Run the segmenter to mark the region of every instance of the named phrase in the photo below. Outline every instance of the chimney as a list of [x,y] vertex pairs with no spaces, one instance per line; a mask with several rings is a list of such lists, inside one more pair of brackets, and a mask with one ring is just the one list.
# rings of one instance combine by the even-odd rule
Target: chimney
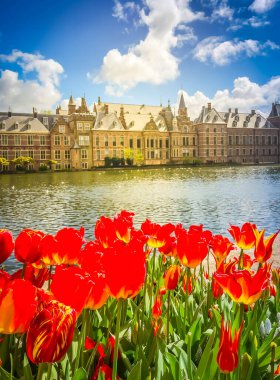
[[251,114],[252,116],[255,115],[256,111],[253,109],[252,111],[251,109]]
[[107,115],[109,113],[108,106],[109,105],[105,104],[105,114]]
[[229,108],[228,111],[229,115],[231,112],[231,108]]
[[238,108],[235,108],[235,114],[238,114]]
[[33,108],[33,117],[36,118],[37,118],[38,112],[37,114],[37,110],[34,106]]
[[208,103],[207,107],[209,112],[210,110],[211,112],[211,103]]
[[8,113],[8,117],[11,117],[12,116],[12,112],[10,107],[9,106]]
[[99,95],[98,97],[98,105],[102,104],[101,103],[101,99]]

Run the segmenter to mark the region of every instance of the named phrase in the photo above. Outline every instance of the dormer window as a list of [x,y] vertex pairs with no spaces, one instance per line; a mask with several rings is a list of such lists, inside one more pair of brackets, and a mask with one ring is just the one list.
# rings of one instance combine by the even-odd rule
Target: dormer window
[[1,125],[1,129],[5,130],[6,128],[6,122],[4,121],[2,121]]
[[113,126],[117,126],[117,122],[115,121],[113,121]]
[[210,120],[210,116],[209,114],[206,118],[206,122],[208,122]]
[[32,123],[28,122],[27,127],[28,130],[32,129],[31,128],[31,124]]
[[233,120],[232,127],[236,127],[237,125],[237,121],[235,120],[234,122]]
[[[19,123],[20,122],[16,121],[14,127],[16,129],[20,128],[19,127]],[[27,126],[28,126],[28,125],[27,124]]]
[[239,116],[237,114],[234,118],[234,119],[237,123],[239,120]]
[[245,127],[248,127],[248,123],[247,118],[246,116],[246,121],[244,121],[243,126],[243,127],[247,128]]
[[246,121],[249,122],[250,120],[250,116],[248,114],[246,117]]
[[[213,119],[214,124],[218,119],[218,116],[216,114]],[[215,130],[214,131],[215,133]]]
[[130,127],[134,126],[134,121],[131,121],[129,125]]

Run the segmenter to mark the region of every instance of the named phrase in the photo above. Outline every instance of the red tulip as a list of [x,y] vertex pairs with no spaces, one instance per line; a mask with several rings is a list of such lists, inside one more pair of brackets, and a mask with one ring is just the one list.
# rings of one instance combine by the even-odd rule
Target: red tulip
[[[170,236],[166,241],[164,246],[158,248],[158,249],[160,253],[165,255],[165,256],[169,256],[176,257],[177,255],[177,241],[176,237],[172,236]],[[166,259],[164,257],[162,258]]]
[[265,230],[262,230],[260,233],[256,228],[254,232],[255,232],[256,243],[255,248],[254,255],[256,259],[259,263],[263,263],[270,259],[272,254],[272,249],[273,243],[278,234],[280,230],[279,230],[275,233],[264,239],[264,234]]
[[257,271],[255,275],[251,275],[248,270],[243,270],[233,271],[232,273],[226,274],[215,272],[213,277],[226,293],[236,302],[245,304],[249,305],[257,301],[261,296],[263,291],[268,288],[269,280],[269,266],[265,266]]
[[231,234],[235,241],[235,242],[240,249],[245,250],[253,248],[255,244],[255,236],[254,232],[256,229],[256,225],[248,222],[241,227],[241,229],[237,226],[233,226],[232,224],[228,230],[230,234]]
[[80,260],[81,254],[81,248],[85,241],[84,238],[84,228],[80,228],[80,231],[73,228],[63,228],[54,236],[50,235],[46,235],[42,241],[40,245],[41,256],[42,262],[46,265],[57,265],[66,264],[71,265],[78,264]]
[[181,270],[180,266],[176,265],[170,265],[170,266],[164,274],[164,287],[168,290],[173,290],[177,287],[180,274]]
[[192,276],[189,277],[187,282],[187,277],[188,276],[184,275],[183,280],[183,290],[185,294],[187,290],[189,295],[192,293],[193,289],[193,280]]
[[81,268],[72,266],[72,267],[61,266],[57,266],[55,272],[53,276],[50,290],[58,301],[63,303],[68,306],[75,309],[78,315],[80,314],[88,301],[94,283],[92,280],[90,275],[82,270]]
[[148,237],[147,243],[150,247],[155,248],[159,248],[164,246],[169,241],[171,233],[174,232],[175,228],[174,224],[169,223],[162,226],[158,224],[154,223],[147,219],[141,226],[141,230],[143,231],[144,235]]
[[161,325],[161,323],[159,320],[162,315],[162,297],[161,295],[157,295],[155,302],[152,308],[152,316],[154,320],[152,322],[154,334],[154,336],[156,336]]
[[229,322],[225,324],[222,317],[221,328],[220,343],[217,358],[217,362],[221,371],[224,373],[229,373],[233,371],[237,368],[239,359],[238,356],[238,349],[241,332],[243,327],[243,322],[238,330],[239,331],[234,331],[233,337],[232,339],[232,335],[231,326]]
[[133,219],[134,213],[128,212],[124,210],[120,213],[115,215],[114,219],[112,219],[102,216],[96,223],[95,229],[94,233],[97,240],[104,248],[107,248],[114,244],[115,240],[120,240],[126,243],[130,241],[132,231],[134,231],[133,224]]
[[227,257],[230,252],[234,247],[233,243],[231,243],[227,237],[223,237],[222,235],[214,235],[210,243],[210,246],[215,257],[217,258],[219,262],[223,261]]
[[35,314],[37,306],[36,293],[36,288],[28,281],[21,279],[17,279],[12,281],[7,282],[0,294],[0,333],[6,334],[25,333],[27,330],[31,321]]
[[[105,380],[112,380],[112,368],[107,365],[102,363],[103,364],[97,365],[95,372],[91,378],[91,380],[96,380],[100,378],[100,376],[102,376],[101,378]],[[116,376],[116,380],[120,380],[119,376]]]
[[39,245],[41,241],[45,235],[42,231],[28,229],[24,229],[26,230],[21,231],[15,241],[15,256],[17,260],[23,263],[34,263],[40,260],[41,256],[41,251],[40,253]]
[[0,295],[3,289],[10,280],[10,274],[5,271],[1,269],[0,270]]
[[280,363],[279,363],[274,373],[274,374],[278,375],[276,374],[280,374]]
[[176,229],[177,243],[177,253],[179,258],[183,265],[192,268],[194,268],[200,264],[204,259],[207,255],[209,248],[209,244],[212,237],[212,233],[207,230],[203,231],[203,225],[196,226],[192,225],[188,231],[181,227]]
[[11,232],[5,229],[0,229],[0,264],[1,264],[10,256],[14,249],[14,242],[13,237]]
[[42,268],[40,269],[36,268],[31,264],[27,264],[25,270],[21,269],[17,271],[11,276],[11,280],[23,278],[23,272],[24,270],[24,279],[29,281],[35,286],[39,288],[41,288],[44,284],[49,278],[49,272],[47,268]]
[[76,322],[76,311],[70,307],[63,304],[55,300],[48,303],[45,307],[36,314],[29,327],[26,340],[26,349],[29,359],[34,363],[53,363],[62,359],[66,353],[72,341]]
[[123,241],[117,240],[112,247],[104,250],[103,262],[109,294],[118,299],[132,297],[136,296],[139,292],[144,284],[146,272],[146,256],[143,248],[145,241],[141,233],[134,233],[129,243],[125,244]]

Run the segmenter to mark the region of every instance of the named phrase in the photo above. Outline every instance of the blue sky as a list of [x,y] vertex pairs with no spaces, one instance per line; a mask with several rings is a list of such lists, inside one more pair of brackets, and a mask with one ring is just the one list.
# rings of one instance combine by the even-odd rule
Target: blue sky
[[1,0],[0,47],[0,109],[4,111],[10,106],[14,111],[30,111],[34,105],[39,109],[54,109],[60,102],[64,106],[71,93],[77,100],[85,94],[89,106],[100,96],[103,101],[123,103],[156,104],[167,104],[168,98],[174,106],[178,99],[178,92],[183,89],[190,116],[196,117],[201,107],[210,100],[221,111],[231,107],[245,111],[253,108],[268,113],[272,102],[280,99],[280,37],[279,28],[280,0],[192,0],[142,0],[134,1],[112,0],[99,1],[95,0],[45,0],[41,1],[13,0]]

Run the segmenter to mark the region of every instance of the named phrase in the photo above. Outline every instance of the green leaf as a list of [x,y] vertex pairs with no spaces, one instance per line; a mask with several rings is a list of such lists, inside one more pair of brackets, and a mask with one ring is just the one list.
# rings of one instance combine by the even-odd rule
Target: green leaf
[[181,379],[180,368],[179,363],[176,357],[172,354],[168,352],[166,352],[165,356],[165,360],[167,368],[169,368],[171,373],[174,380],[179,380]]
[[84,368],[80,367],[82,368],[80,368],[76,371],[74,375],[73,380],[87,380],[88,376],[87,378],[87,373]]
[[158,351],[157,363],[156,368],[156,380],[161,380],[163,376],[164,372],[164,358],[162,353],[159,349]]
[[216,330],[214,327],[212,334],[209,339],[203,352],[197,369],[196,374],[194,379],[196,380],[201,379],[204,373],[207,366],[207,364],[209,360],[211,351],[216,334]]
[[31,369],[29,361],[26,355],[25,353],[24,357],[23,362],[24,380],[33,380],[32,372]]
[[11,376],[11,374],[3,369],[4,368],[0,367],[0,379],[3,380],[16,380],[16,378]]
[[140,360],[132,369],[127,378],[127,380],[141,380],[141,367],[142,361]]

